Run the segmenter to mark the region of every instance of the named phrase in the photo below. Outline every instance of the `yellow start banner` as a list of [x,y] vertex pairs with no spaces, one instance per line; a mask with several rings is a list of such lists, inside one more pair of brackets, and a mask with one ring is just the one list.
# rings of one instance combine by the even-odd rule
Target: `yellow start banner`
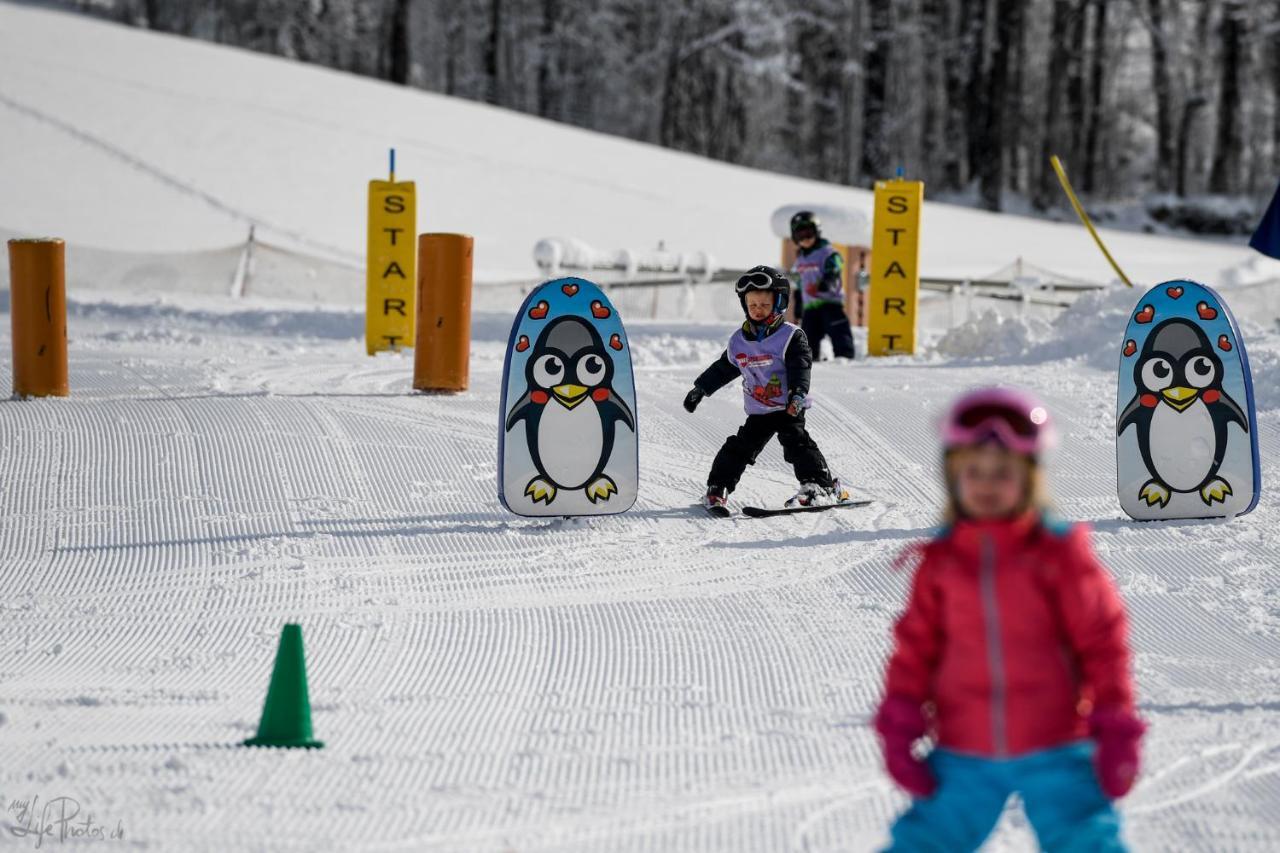
[[414,182],[369,181],[367,267],[366,345],[368,354],[414,346],[415,299],[416,285],[415,267],[417,239],[416,230],[416,199]]
[[868,354],[878,356],[915,353],[916,313],[919,282],[919,223],[924,187],[922,182],[896,179],[875,182],[875,207],[870,264],[870,290],[867,302]]

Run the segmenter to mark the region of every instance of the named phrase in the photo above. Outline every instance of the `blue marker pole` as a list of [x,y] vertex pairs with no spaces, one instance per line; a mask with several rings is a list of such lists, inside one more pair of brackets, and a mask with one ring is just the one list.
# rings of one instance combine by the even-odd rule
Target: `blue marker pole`
[[395,148],[390,148],[390,182],[395,183]]
[[898,166],[896,170],[896,175],[897,179],[902,180],[904,177],[905,171],[903,166]]

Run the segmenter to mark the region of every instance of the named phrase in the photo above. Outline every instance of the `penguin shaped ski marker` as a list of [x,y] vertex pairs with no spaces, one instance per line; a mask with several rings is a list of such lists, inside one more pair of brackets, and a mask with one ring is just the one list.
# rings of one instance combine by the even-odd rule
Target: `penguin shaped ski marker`
[[1244,344],[1228,307],[1211,288],[1188,280],[1167,281],[1149,290],[1138,303],[1127,326],[1120,356],[1117,429],[1117,473],[1120,504],[1127,514],[1141,520],[1235,516],[1252,511],[1260,495],[1260,466],[1252,380]]
[[613,306],[598,286],[581,278],[563,278],[543,283],[527,296],[513,325],[504,367],[499,440],[499,498],[507,509],[521,516],[564,516],[618,514],[633,506],[638,490],[638,452],[634,380],[625,330]]

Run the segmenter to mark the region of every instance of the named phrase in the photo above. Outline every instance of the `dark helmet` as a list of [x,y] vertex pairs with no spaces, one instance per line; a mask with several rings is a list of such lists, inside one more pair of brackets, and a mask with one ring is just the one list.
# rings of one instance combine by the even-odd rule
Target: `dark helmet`
[[811,229],[815,238],[821,237],[820,221],[812,211],[803,210],[798,212],[791,217],[790,222],[790,231],[793,242],[797,239],[797,233],[807,229]]
[[768,291],[774,293],[774,313],[783,313],[789,304],[791,289],[791,283],[788,278],[775,268],[763,265],[759,265],[750,269],[738,279],[735,288],[744,312],[746,314],[746,304],[745,297],[749,290]]

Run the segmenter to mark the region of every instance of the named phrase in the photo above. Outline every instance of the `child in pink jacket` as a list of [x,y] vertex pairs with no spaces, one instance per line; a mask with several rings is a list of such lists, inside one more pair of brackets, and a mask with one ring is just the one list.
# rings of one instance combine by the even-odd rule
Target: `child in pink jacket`
[[[1111,801],[1126,794],[1137,778],[1142,724],[1135,713],[1125,609],[1107,572],[1092,551],[1086,528],[1048,520],[1044,515],[1038,455],[1052,439],[1046,410],[1033,397],[1008,389],[985,389],[965,395],[953,407],[943,428],[949,526],[921,549],[908,603],[894,630],[895,646],[887,665],[885,696],[875,718],[888,772],[915,799],[892,828],[892,851],[976,851],[995,826],[1009,796],[1017,791],[1043,849],[1056,851],[1123,851],[1119,817]],[[926,759],[918,757],[918,742],[928,737],[936,745]]]

